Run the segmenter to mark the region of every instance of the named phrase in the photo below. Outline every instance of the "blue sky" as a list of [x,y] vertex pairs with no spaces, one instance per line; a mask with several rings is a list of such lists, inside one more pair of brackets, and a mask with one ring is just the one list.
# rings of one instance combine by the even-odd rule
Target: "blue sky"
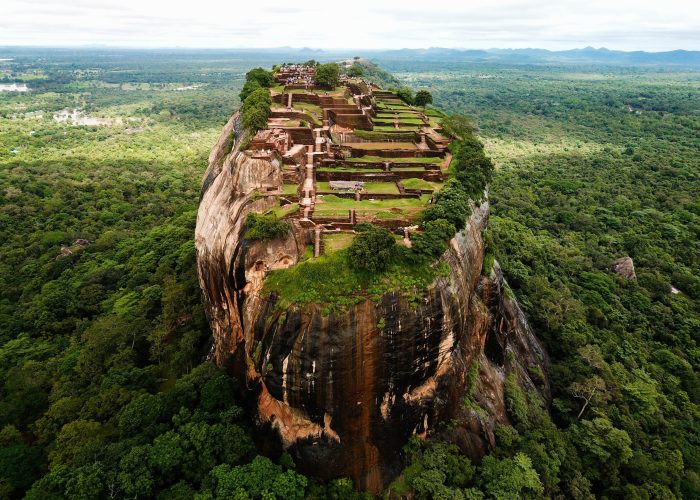
[[591,46],[623,50],[647,50],[654,51],[678,49],[700,50],[700,2],[685,0],[562,0],[558,1],[468,0],[354,0],[350,2],[299,0],[293,1],[267,0],[255,2],[236,0],[58,0],[2,0],[0,7],[0,45],[48,45],[67,46],[97,44],[136,47],[271,47],[356,48],[360,49],[445,47],[462,48],[519,48],[528,47],[563,49]]

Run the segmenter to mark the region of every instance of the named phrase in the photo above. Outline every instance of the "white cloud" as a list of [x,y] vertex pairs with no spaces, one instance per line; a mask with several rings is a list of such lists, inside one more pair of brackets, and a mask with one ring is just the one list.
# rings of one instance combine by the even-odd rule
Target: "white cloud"
[[322,48],[411,48],[437,46],[462,48],[527,47],[562,49],[591,45],[626,50],[667,50],[679,48],[700,50],[700,3],[686,0],[624,0],[550,1],[476,0],[460,2],[443,0],[356,0],[352,2],[269,0],[258,2],[235,0],[120,0],[2,0],[0,7],[0,45],[71,45],[102,44],[137,47],[251,47],[308,46]]

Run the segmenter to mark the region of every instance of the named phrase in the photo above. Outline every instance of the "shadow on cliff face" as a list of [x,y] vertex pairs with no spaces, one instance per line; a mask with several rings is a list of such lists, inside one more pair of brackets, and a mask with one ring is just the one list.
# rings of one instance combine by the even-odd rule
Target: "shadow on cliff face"
[[[549,362],[546,352],[530,327],[517,301],[512,295],[503,277],[497,261],[488,277],[482,276],[475,298],[475,317],[480,317],[467,337],[468,341],[464,348],[474,353],[465,369],[467,380],[460,385],[463,389],[455,394],[454,408],[449,432],[439,432],[440,439],[458,445],[461,451],[476,461],[495,448],[495,429],[497,425],[511,424],[506,408],[505,379],[512,373],[520,387],[539,398],[544,406],[548,407],[551,401],[550,387],[548,378]],[[542,375],[535,380],[531,379],[534,372]],[[483,344],[479,348],[479,338]]]

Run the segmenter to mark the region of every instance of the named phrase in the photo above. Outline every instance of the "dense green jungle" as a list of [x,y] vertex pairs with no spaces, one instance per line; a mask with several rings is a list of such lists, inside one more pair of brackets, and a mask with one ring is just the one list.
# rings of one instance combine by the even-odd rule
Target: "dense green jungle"
[[[29,92],[0,92],[0,414],[0,498],[148,498],[370,498],[343,478],[324,485],[297,472],[289,454],[270,459],[257,454],[251,418],[238,394],[238,382],[205,360],[212,344],[195,271],[194,229],[200,187],[210,149],[234,109],[248,69],[296,59],[287,54],[244,52],[0,49],[0,83],[26,83]],[[492,207],[487,239],[490,263],[496,259],[551,358],[552,402],[546,410],[513,382],[505,387],[511,425],[497,428],[497,449],[475,464],[438,437],[449,431],[449,421],[432,441],[411,440],[404,449],[406,467],[386,495],[414,494],[416,498],[595,498],[663,499],[700,497],[700,435],[698,370],[700,357],[700,72],[674,67],[392,60],[379,54],[371,58],[409,88],[429,90],[441,111],[470,115],[497,169],[489,190]],[[613,260],[626,256],[633,258],[637,279],[624,279],[609,270]]]

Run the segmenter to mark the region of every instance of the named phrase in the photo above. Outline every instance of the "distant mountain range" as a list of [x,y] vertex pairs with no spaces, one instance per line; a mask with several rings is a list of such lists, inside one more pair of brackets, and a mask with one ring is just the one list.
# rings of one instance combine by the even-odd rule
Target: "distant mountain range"
[[370,50],[365,49],[325,50],[305,47],[301,48],[281,47],[266,49],[246,49],[246,52],[255,52],[278,53],[299,58],[313,58],[321,60],[328,60],[342,56],[360,55],[382,60],[399,61],[403,60],[445,62],[485,62],[523,64],[552,64],[561,63],[632,65],[644,65],[700,67],[700,51],[677,50],[661,52],[623,51],[589,47],[578,49],[555,51],[534,48],[516,49],[456,49],[435,47],[426,49]]
[[177,55],[199,56],[254,55],[292,61],[312,59],[323,61],[336,60],[354,56],[362,56],[381,61],[397,61],[446,62],[486,62],[516,64],[585,64],[638,65],[685,67],[695,69],[700,67],[700,51],[677,50],[663,52],[623,51],[589,47],[578,49],[555,51],[534,48],[516,49],[456,49],[435,47],[423,49],[331,49],[279,47],[271,48],[223,49],[165,48],[135,48],[96,46],[54,48],[44,47],[15,47],[0,47],[0,56],[4,55],[27,54],[41,52],[47,54],[69,54],[83,51],[93,53],[126,52],[132,56]]
[[433,47],[424,49],[370,50],[365,49],[327,50],[306,47],[302,48],[281,47],[266,49],[246,49],[245,52],[256,52],[277,53],[300,58],[313,58],[321,60],[328,60],[342,56],[361,55],[377,59],[398,61],[403,60],[445,62],[480,62],[536,64],[559,63],[632,65],[665,65],[696,67],[700,66],[700,51],[677,50],[661,52],[623,51],[589,47],[578,49],[555,51],[534,48],[516,49],[457,49]]
[[700,66],[700,51],[677,50],[664,52],[627,51],[620,51],[601,48],[585,47],[587,48],[559,51],[553,51],[542,49],[493,49],[481,50],[434,48],[424,49],[408,49],[381,51],[381,56],[394,59],[430,59],[436,61],[484,61],[519,63],[582,63],[646,65],[675,65]]

